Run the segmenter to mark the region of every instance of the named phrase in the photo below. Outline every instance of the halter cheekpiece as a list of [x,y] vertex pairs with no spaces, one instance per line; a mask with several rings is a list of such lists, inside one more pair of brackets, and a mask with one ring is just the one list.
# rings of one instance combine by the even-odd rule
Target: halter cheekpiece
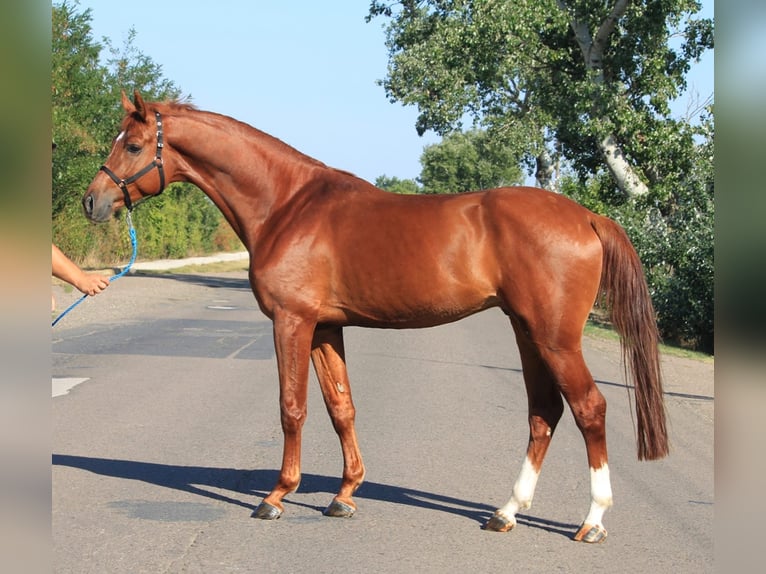
[[126,208],[131,212],[134,207],[127,188],[128,185],[136,181],[156,167],[158,169],[160,178],[160,188],[158,192],[152,195],[159,195],[164,190],[165,184],[165,178],[161,153],[164,146],[163,137],[162,121],[160,113],[155,110],[155,114],[157,129],[157,142],[155,158],[152,162],[133,175],[127,178],[121,179],[110,169],[105,165],[100,166],[100,170],[105,172],[122,191]]

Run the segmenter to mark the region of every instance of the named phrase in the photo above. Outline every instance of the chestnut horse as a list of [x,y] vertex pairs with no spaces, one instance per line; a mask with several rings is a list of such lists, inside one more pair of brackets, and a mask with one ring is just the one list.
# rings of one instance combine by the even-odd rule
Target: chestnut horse
[[543,460],[566,401],[584,438],[590,470],[590,509],[574,539],[597,543],[607,536],[601,517],[612,503],[605,432],[606,403],[584,361],[580,345],[585,322],[597,298],[604,297],[621,338],[625,365],[635,384],[638,459],[658,459],[669,453],[654,313],[640,261],[622,227],[562,196],[527,186],[451,195],[404,196],[386,192],[348,173],[333,169],[243,122],[176,102],[148,103],[136,91],[132,102],[123,92],[122,103],[126,113],[108,158],[83,197],[84,212],[92,221],[105,222],[117,209],[161,192],[167,182],[192,182],[216,204],[250,252],[249,283],[262,312],[272,320],[279,377],[281,423],[284,435],[283,459],[277,483],[253,514],[256,518],[277,519],[283,512],[283,497],[300,486],[301,429],[306,418],[309,357],[313,363],[327,409],[340,440],[344,460],[341,488],[323,513],[348,518],[357,510],[352,496],[366,475],[354,427],[355,414],[345,362],[342,327],[349,325],[380,328],[423,328],[451,322],[491,307],[499,307],[510,319],[520,351],[528,402],[529,437],[526,456],[508,502],[494,513],[483,528],[503,532],[515,527],[517,512],[530,507]]

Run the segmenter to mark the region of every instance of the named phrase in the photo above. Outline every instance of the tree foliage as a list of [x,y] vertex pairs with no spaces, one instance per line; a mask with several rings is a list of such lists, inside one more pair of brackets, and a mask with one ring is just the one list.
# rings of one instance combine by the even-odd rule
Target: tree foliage
[[425,148],[420,160],[422,168],[420,179],[423,186],[423,193],[454,193],[519,184],[523,179],[521,171],[512,150],[505,146],[497,146],[485,131],[473,130],[467,132],[453,132],[445,136],[440,143],[430,145]]
[[617,219],[626,229],[641,257],[650,287],[661,333],[667,341],[712,353],[714,349],[714,225],[715,213],[714,190],[714,130],[712,114],[703,119],[702,123],[695,131],[696,138],[688,159],[688,170],[685,175],[674,180],[676,184],[660,197],[654,193],[630,202],[617,192],[609,176],[603,172],[584,181],[573,175],[566,176],[562,184],[562,191],[594,211]]
[[[181,92],[173,82],[163,77],[161,67],[134,47],[135,31],[131,29],[124,46],[115,48],[107,38],[100,44],[92,38],[91,10],[79,11],[70,3],[66,1],[52,5],[52,64],[51,79],[53,139],[56,145],[52,163],[52,214],[53,240],[68,255],[81,263],[104,265],[124,260],[130,254],[130,245],[123,227],[117,221],[101,226],[89,225],[82,213],[80,198],[109,152],[123,112],[119,104],[121,90],[139,89],[147,99],[177,99]],[[168,201],[157,199],[140,206],[136,224],[140,228],[139,255],[143,257],[174,257],[237,245],[237,241],[218,211],[202,192],[188,184],[174,184],[166,193]],[[109,53],[106,62],[101,62],[104,49]]]
[[420,193],[421,189],[419,185],[415,180],[409,179],[401,179],[395,176],[390,177],[383,175],[376,178],[375,185],[381,189],[395,193],[408,195]]
[[[465,118],[472,118],[515,149],[517,156],[531,168],[544,150],[563,154],[583,176],[607,167],[620,191],[628,195],[641,195],[664,177],[663,145],[683,137],[681,125],[670,118],[669,102],[683,90],[690,63],[713,45],[713,22],[693,17],[701,8],[696,0],[610,0],[404,0],[392,3],[373,0],[368,18],[382,16],[391,19],[387,25],[388,73],[382,83],[391,101],[418,106],[417,130],[444,134],[461,127]],[[673,36],[684,38],[679,48],[670,41]]]

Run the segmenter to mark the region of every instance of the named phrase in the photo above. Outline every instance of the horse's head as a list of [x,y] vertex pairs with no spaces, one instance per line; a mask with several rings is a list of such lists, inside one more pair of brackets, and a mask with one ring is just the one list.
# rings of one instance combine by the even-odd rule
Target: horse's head
[[132,103],[123,91],[122,104],[127,114],[121,123],[121,131],[114,141],[112,149],[105,163],[90,184],[82,200],[85,213],[90,220],[100,222],[107,221],[114,211],[122,206],[132,209],[133,203],[143,198],[161,193],[165,185],[165,175],[162,158],[163,140],[162,120],[159,113],[149,109],[136,90]]

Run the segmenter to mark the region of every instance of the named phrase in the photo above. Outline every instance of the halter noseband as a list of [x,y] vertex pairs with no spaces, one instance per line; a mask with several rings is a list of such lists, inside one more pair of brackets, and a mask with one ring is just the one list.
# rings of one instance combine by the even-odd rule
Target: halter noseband
[[156,167],[159,171],[160,183],[160,190],[153,195],[159,195],[164,190],[165,184],[165,178],[161,153],[164,146],[163,139],[162,121],[160,113],[155,110],[155,115],[157,127],[157,142],[155,158],[151,163],[133,175],[125,179],[121,179],[111,170],[105,165],[100,166],[100,170],[105,172],[121,190],[123,194],[125,205],[129,211],[132,211],[133,205],[128,192],[127,186],[136,181]]

